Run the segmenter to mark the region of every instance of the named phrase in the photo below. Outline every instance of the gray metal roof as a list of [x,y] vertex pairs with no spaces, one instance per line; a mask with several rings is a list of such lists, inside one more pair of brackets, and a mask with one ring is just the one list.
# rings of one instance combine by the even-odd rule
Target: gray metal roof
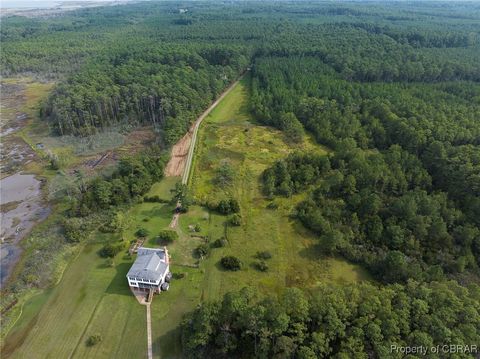
[[157,249],[140,247],[138,250],[137,257],[134,263],[127,274],[127,277],[131,277],[139,278],[145,280],[152,280],[157,281],[165,275],[168,270],[169,266],[165,261],[165,251],[162,249]]

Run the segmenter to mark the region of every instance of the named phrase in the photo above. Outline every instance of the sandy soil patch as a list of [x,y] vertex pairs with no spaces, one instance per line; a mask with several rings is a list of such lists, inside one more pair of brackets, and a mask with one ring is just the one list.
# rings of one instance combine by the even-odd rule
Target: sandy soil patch
[[182,176],[185,166],[191,142],[193,130],[195,123],[194,123],[189,130],[186,135],[175,144],[172,148],[171,157],[165,169],[165,176]]

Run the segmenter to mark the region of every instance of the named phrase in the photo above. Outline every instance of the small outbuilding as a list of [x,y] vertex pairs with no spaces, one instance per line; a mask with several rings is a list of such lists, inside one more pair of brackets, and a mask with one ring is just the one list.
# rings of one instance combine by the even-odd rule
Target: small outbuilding
[[169,266],[169,258],[167,248],[154,248],[138,247],[137,257],[135,261],[127,274],[128,283],[132,291],[148,291],[152,290],[156,293],[160,293],[162,289],[167,291],[169,286],[164,284],[169,283],[172,276]]

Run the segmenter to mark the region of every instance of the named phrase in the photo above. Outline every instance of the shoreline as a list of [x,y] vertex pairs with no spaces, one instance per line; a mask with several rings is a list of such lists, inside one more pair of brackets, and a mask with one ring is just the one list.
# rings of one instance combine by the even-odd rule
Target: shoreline
[[39,6],[13,7],[10,8],[0,7],[0,18],[13,16],[36,17],[50,16],[59,15],[66,12],[95,7],[107,6],[124,5],[124,4],[136,2],[135,0],[108,0],[104,1],[100,0],[95,0],[93,1],[59,1],[54,4],[43,7]]
[[[2,213],[2,236],[0,246],[2,254],[0,263],[1,269],[0,284],[0,288],[4,288],[11,279],[17,265],[21,261],[24,250],[22,246],[22,242],[32,231],[36,226],[44,221],[48,218],[52,211],[50,204],[44,198],[44,189],[45,181],[36,175],[26,173],[20,171],[1,179],[2,184],[10,179],[16,179],[16,182],[21,182],[20,176],[31,182],[27,188],[32,191],[23,198],[14,198],[16,206]],[[2,198],[2,205],[7,205],[13,201],[4,203]],[[7,188],[5,191],[11,191],[16,190]],[[16,220],[19,223],[15,224]]]

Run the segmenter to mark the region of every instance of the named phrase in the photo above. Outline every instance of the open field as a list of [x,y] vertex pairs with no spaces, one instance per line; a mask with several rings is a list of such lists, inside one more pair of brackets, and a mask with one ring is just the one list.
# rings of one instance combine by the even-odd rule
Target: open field
[[[86,246],[77,259],[73,261],[66,271],[59,285],[46,294],[49,298],[35,297],[31,300],[34,307],[37,301],[45,301],[37,315],[27,314],[22,317],[12,331],[3,353],[5,357],[24,357],[32,357],[32,353],[42,358],[51,357],[60,358],[72,356],[78,357],[88,357],[107,356],[117,352],[116,357],[132,357],[146,350],[143,340],[145,328],[143,307],[132,305],[129,288],[123,285],[125,269],[129,267],[131,260],[119,257],[115,268],[107,267],[104,261],[95,252],[101,247],[95,244]],[[84,344],[89,335],[100,333],[103,338],[101,346],[90,348]],[[12,353],[14,347],[20,344],[18,350]],[[26,303],[25,308],[29,308],[32,304]]]
[[[98,255],[101,243],[118,240],[118,235],[97,234],[95,242],[86,245],[79,255],[67,268],[58,286],[33,297],[25,303],[22,315],[10,332],[2,352],[5,358],[17,358],[30,357],[30,353],[37,353],[39,357],[112,358],[129,358],[146,356],[146,326],[145,307],[139,305],[126,284],[125,276],[134,259],[123,252],[115,258],[113,267],[107,266],[107,261]],[[184,244],[183,237],[170,248],[174,260],[171,267],[174,273],[181,274],[184,278],[176,279],[169,292],[156,297],[152,305],[152,321],[154,337],[154,357],[158,358],[160,353],[179,353],[178,332],[171,330],[177,327],[184,313],[194,308],[201,295],[200,284],[202,280],[202,271],[180,262]],[[165,204],[168,208],[162,216],[149,212],[159,204],[143,203],[133,208],[131,227],[125,231],[124,236],[133,236],[137,224],[158,230],[167,226],[174,205]],[[175,183],[174,178],[156,185],[150,194],[168,194],[170,185]],[[86,341],[90,335],[99,333],[102,337],[102,343],[88,348]],[[144,222],[145,212],[150,216],[149,222]],[[192,262],[192,255],[186,255],[186,260]],[[152,244],[156,244],[152,236]]]
[[[363,270],[342,260],[324,257],[316,245],[315,238],[289,216],[293,207],[301,198],[277,199],[278,209],[265,209],[269,202],[260,194],[259,175],[267,166],[296,149],[284,142],[281,132],[251,122],[246,109],[248,77],[242,81],[205,120],[199,131],[198,150],[194,160],[191,186],[196,199],[203,200],[232,196],[240,201],[243,226],[231,227],[226,225],[227,217],[210,211],[199,205],[191,206],[189,212],[180,216],[178,229],[179,239],[168,247],[172,258],[172,271],[175,275],[169,291],[155,297],[152,306],[153,351],[156,358],[176,358],[181,356],[179,325],[184,313],[191,311],[200,301],[220,298],[227,291],[248,286],[256,288],[259,295],[270,295],[281,292],[287,286],[312,288],[320,283],[357,281],[369,278]],[[39,357],[120,358],[146,357],[146,327],[145,310],[130,293],[125,276],[134,259],[122,252],[114,260],[114,267],[109,267],[97,252],[104,241],[115,241],[120,236],[133,241],[136,229],[144,226],[149,232],[147,243],[151,246],[157,245],[156,236],[159,231],[168,227],[175,204],[170,202],[162,203],[144,203],[136,204],[127,214],[129,221],[128,227],[121,235],[97,234],[95,243],[87,244],[76,260],[69,265],[59,285],[53,289],[29,300],[23,315],[11,332],[5,348],[5,357],[21,358],[37,352]],[[234,186],[224,189],[217,188],[211,183],[216,168],[223,159],[229,159],[236,173]],[[228,246],[212,249],[206,260],[195,257],[195,248],[205,241],[199,236],[207,236],[212,241],[224,236],[228,239]],[[156,195],[165,200],[171,199],[171,190],[180,178],[171,176],[154,185],[148,195]],[[225,272],[217,263],[224,255],[235,255],[241,259],[244,268],[237,272]],[[256,252],[265,250],[272,252],[268,272],[259,272],[254,266]],[[102,342],[93,347],[86,347],[86,338],[95,333],[102,334]],[[310,151],[325,151],[308,139],[300,146]],[[192,232],[192,227],[198,224],[201,232]]]
[[[114,267],[106,266],[106,260],[99,257],[97,252],[102,246],[98,244],[88,244],[77,258],[69,265],[59,285],[53,289],[31,298],[24,306],[22,316],[11,331],[2,352],[4,358],[19,358],[30,357],[35,352],[38,358],[64,358],[68,357],[83,358],[133,358],[146,356],[146,330],[145,307],[139,305],[126,284],[125,276],[134,259],[123,253],[117,256]],[[201,271],[173,264],[171,269],[176,273],[183,273],[186,277],[176,280],[169,292],[155,298],[152,308],[152,318],[154,334],[154,352],[157,358],[160,350],[179,352],[178,344],[171,342],[171,329],[175,328],[184,312],[190,310],[198,303]],[[91,334],[99,334],[103,337],[101,344],[88,348],[86,341]]]
[[[260,126],[251,120],[247,110],[248,80],[247,76],[206,119],[199,132],[199,142],[191,184],[195,197],[201,201],[214,201],[224,197],[232,197],[238,200],[241,207],[242,227],[223,226],[227,218],[214,213],[207,213],[210,239],[217,239],[226,233],[229,243],[227,247],[213,250],[211,256],[201,266],[205,271],[203,290],[205,299],[218,297],[226,291],[247,286],[254,286],[265,294],[281,291],[287,286],[313,287],[319,283],[332,281],[339,282],[355,281],[366,278],[366,273],[359,268],[339,259],[325,258],[316,245],[316,239],[300,225],[290,218],[291,211],[301,197],[275,199],[278,206],[277,210],[266,209],[269,201],[264,198],[260,190],[260,176],[263,170],[279,159],[296,150],[325,153],[325,149],[317,145],[308,137],[301,145],[291,145],[285,142],[283,135],[280,131],[264,126]],[[213,184],[214,173],[222,161],[230,162],[235,172],[234,184],[223,189]],[[224,255],[235,255],[244,263],[243,269],[238,272],[225,272],[219,269],[218,262]],[[265,273],[257,271],[254,267],[257,252],[267,250],[272,253],[272,259],[268,260],[269,270]],[[193,222],[189,213],[179,219],[181,225],[187,221]]]

